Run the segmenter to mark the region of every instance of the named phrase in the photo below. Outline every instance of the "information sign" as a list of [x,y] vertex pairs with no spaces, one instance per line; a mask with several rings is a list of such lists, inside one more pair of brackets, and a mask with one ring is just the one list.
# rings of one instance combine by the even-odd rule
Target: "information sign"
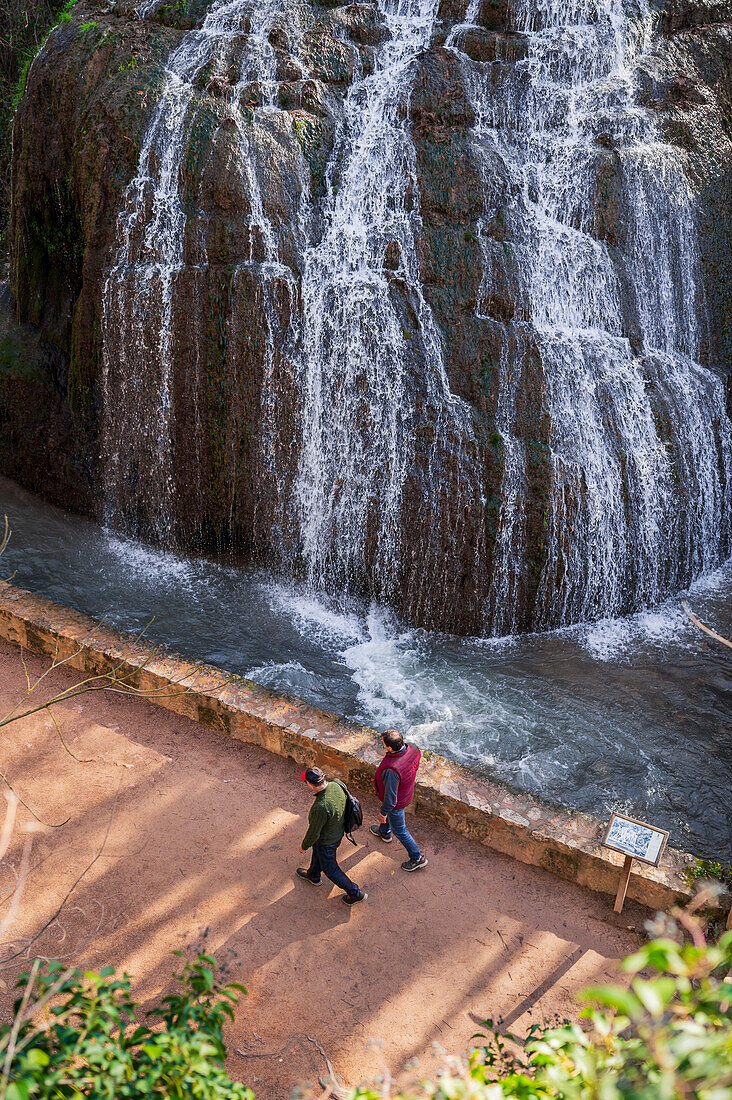
[[654,866],[658,865],[669,835],[667,831],[617,813],[613,813],[603,841],[604,846],[625,855]]

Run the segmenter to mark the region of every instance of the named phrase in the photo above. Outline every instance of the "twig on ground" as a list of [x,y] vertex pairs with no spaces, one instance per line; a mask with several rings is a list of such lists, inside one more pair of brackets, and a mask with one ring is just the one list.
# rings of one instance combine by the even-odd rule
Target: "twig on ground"
[[[32,682],[22,648],[21,659],[26,678],[27,689],[24,695],[0,720],[0,728],[45,710],[51,718],[64,750],[78,763],[90,763],[94,760],[76,757],[66,742],[51,708],[90,693],[103,691],[148,700],[175,698],[192,693],[197,690],[201,677],[212,674],[200,663],[176,679],[169,680],[159,687],[143,688],[136,685],[133,679],[144,673],[151,661],[158,655],[159,647],[154,647],[140,654],[140,661],[130,667],[129,661],[143,636],[154,620],[153,617],[130,642],[126,653],[107,671],[97,673],[69,686],[51,698],[21,711],[22,706],[37,690],[47,676],[75,659],[87,648],[87,644],[82,644],[65,658],[58,659],[58,640],[50,666]],[[66,824],[69,818],[57,824],[44,821],[15,791],[13,784],[5,773],[0,770],[0,778],[35,819],[50,828],[58,828]],[[233,673],[214,682],[207,690],[216,694],[238,679]],[[0,546],[0,555],[7,541],[7,536]]]
[[56,824],[44,821],[16,792],[12,784],[4,773],[0,770],[0,778],[7,785],[8,789],[23,807],[41,824],[49,828],[60,828],[68,822],[70,818],[65,819],[63,822]]
[[264,1059],[280,1057],[297,1045],[311,1044],[319,1052],[325,1063],[328,1074],[335,1085],[339,1087],[331,1061],[320,1042],[309,1035],[300,1034],[291,1037],[281,1049],[273,1052],[250,1052],[235,1048],[235,1052],[245,1058],[251,1058]]
[[31,939],[25,949],[17,951],[5,957],[0,959],[0,972],[9,969],[11,964],[32,946],[46,930],[59,916],[70,896],[102,855],[108,839],[114,817],[119,789],[119,785],[113,802],[103,841],[99,850],[79,875],[69,889],[54,913]]
[[40,967],[40,960],[35,960],[33,965],[24,990],[19,1009],[16,1013],[8,1038],[7,1050],[2,1073],[2,1096],[6,1095],[8,1082],[13,1056],[15,1052],[18,1035],[22,1020],[26,1012],[37,974]]
[[64,749],[72,759],[80,763],[88,763],[95,762],[94,758],[89,758],[85,759],[77,757],[71,750],[67,744],[62,734],[56,718],[51,709],[50,703],[46,708],[56,730],[59,739]]

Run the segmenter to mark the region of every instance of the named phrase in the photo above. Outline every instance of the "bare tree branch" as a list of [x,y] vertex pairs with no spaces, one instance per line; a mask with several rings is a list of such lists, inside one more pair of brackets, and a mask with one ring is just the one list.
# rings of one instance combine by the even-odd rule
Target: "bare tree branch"
[[696,626],[703,632],[716,641],[729,648],[732,649],[732,641],[722,636],[703,623],[691,610],[689,605],[686,601],[682,601],[682,606],[687,615],[692,622]]

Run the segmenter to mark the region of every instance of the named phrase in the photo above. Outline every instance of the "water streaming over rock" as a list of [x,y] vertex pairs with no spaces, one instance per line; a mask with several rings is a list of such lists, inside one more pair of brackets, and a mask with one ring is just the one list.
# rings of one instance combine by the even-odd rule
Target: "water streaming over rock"
[[[197,168],[185,163],[198,136],[194,129],[202,124],[227,125],[235,131],[233,174],[243,182],[249,209],[242,211],[238,257],[231,293],[237,294],[239,272],[256,264],[266,306],[272,278],[292,279],[290,270],[279,263],[273,229],[263,207],[255,145],[251,129],[245,128],[239,101],[243,91],[255,84],[261,107],[272,109],[277,90],[275,53],[268,38],[280,13],[275,0],[220,0],[212,5],[201,27],[186,34],[165,65],[163,84],[144,137],[137,173],[125,193],[125,204],[118,218],[118,249],[104,287],[102,332],[104,405],[103,450],[106,522],[129,533],[146,535],[165,545],[175,541],[174,516],[177,479],[174,467],[174,373],[177,340],[185,346],[185,331],[190,323],[183,298],[176,303],[176,285],[188,268],[196,304],[206,291],[200,273],[208,269],[206,219],[189,219],[185,200],[186,176]],[[194,430],[183,446],[200,448],[204,432],[194,386],[192,399]],[[202,109],[203,91],[216,86],[225,94],[212,121]],[[144,3],[137,11],[140,17],[150,14],[153,6]],[[271,353],[272,334],[265,331],[265,344]],[[265,327],[272,310],[262,309]],[[200,353],[201,340],[191,341]],[[206,319],[196,318],[202,330]]]
[[[470,509],[481,492],[470,472],[470,460],[464,444],[472,439],[469,409],[450,389],[442,354],[442,338],[422,290],[416,240],[421,221],[415,204],[416,168],[408,109],[415,59],[427,48],[434,32],[437,0],[384,0],[381,7],[389,37],[376,58],[375,71],[354,81],[347,96],[331,163],[330,185],[325,204],[325,231],[305,255],[302,280],[303,332],[301,371],[303,449],[295,489],[306,576],[316,587],[329,590],[362,588],[394,601],[403,578],[404,561],[420,538],[413,528],[411,548],[403,535],[405,486],[411,477],[423,512],[437,526],[441,510],[440,497],[448,487]],[[424,539],[422,568],[429,576],[436,539]],[[420,472],[416,472],[415,454],[421,441]],[[448,470],[451,460],[457,471],[451,485]]]
[[[463,59],[476,118],[473,137],[487,180],[494,176],[497,157],[509,184],[498,208],[489,187],[480,233],[486,267],[480,296],[484,302],[493,292],[504,246],[495,233],[496,215],[503,221],[519,280],[517,328],[537,341],[546,389],[546,408],[550,421],[551,470],[546,543],[533,623],[540,628],[622,612],[655,601],[717,563],[729,548],[732,454],[722,378],[699,365],[701,319],[704,315],[693,201],[680,152],[662,143],[653,113],[635,104],[634,71],[652,48],[652,14],[646,3],[624,4],[617,0],[517,0],[512,13],[513,35],[498,37],[496,62],[487,66]],[[497,424],[507,448],[495,580],[505,592],[527,566],[517,514],[525,500],[525,451],[513,433],[516,356],[502,355]],[[515,628],[514,600],[496,604],[491,628],[498,634]],[[475,2],[448,44],[458,51],[479,10]]]
[[[105,284],[103,314],[104,454],[107,522],[165,543],[174,542],[181,498],[195,507],[204,482],[184,488],[175,467],[175,430],[201,469],[212,431],[229,432],[229,420],[213,421],[201,395],[210,331],[212,220],[189,199],[190,176],[207,174],[196,158],[198,129],[228,127],[236,136],[226,170],[237,182],[226,202],[242,206],[236,263],[228,262],[218,339],[226,346],[221,387],[244,369],[236,359],[237,311],[250,300],[248,347],[260,340],[258,458],[248,471],[232,444],[231,512],[248,479],[268,483],[269,502],[253,505],[271,560],[321,589],[378,595],[421,624],[499,634],[618,614],[656,601],[717,564],[730,546],[732,447],[721,379],[705,361],[705,324],[693,198],[681,152],[663,143],[653,111],[638,104],[636,74],[653,66],[653,21],[645,0],[517,0],[482,61],[470,60],[466,40],[484,18],[475,0],[441,52],[457,60],[472,116],[469,144],[482,181],[483,212],[475,224],[483,270],[473,314],[493,344],[488,420],[455,392],[445,352],[456,335],[438,321],[426,282],[419,166],[409,107],[417,68],[440,28],[436,0],[380,0],[383,36],[368,67],[354,45],[343,46],[353,74],[340,102],[311,79],[309,96],[328,101],[335,128],[319,195],[309,179],[308,121],[276,121],[283,99],[283,55],[274,48],[286,11],[278,0],[220,0],[171,54],[119,221],[117,250]],[[270,192],[275,140],[299,158],[288,227]],[[310,76],[297,20],[289,19],[285,38],[306,85]],[[539,433],[531,440],[521,422],[529,402],[538,407]],[[188,281],[193,317],[176,295],[180,281]],[[190,383],[176,364],[186,348],[189,354]],[[252,120],[271,120],[266,142]]]

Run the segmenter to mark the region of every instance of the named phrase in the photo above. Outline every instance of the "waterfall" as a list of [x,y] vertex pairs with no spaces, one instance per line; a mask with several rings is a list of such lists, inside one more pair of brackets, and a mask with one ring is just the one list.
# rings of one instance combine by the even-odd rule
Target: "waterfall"
[[[416,244],[420,223],[415,202],[417,170],[407,111],[416,58],[428,47],[434,32],[438,0],[386,0],[380,5],[389,37],[376,56],[374,72],[355,79],[347,95],[331,164],[322,235],[305,253],[302,278],[303,336],[301,368],[303,450],[294,490],[306,575],[315,587],[332,591],[359,588],[393,600],[403,571],[403,493],[414,459],[419,422],[429,421],[428,459],[420,487],[424,511],[437,523],[450,453],[472,437],[469,410],[450,390],[443,359],[442,338],[422,290]],[[458,476],[466,501],[479,492],[462,454]]]
[[[535,339],[541,359],[550,427],[551,474],[543,566],[533,621],[538,629],[617,614],[655,602],[717,564],[729,549],[732,448],[721,377],[700,365],[700,318],[704,317],[694,205],[680,152],[662,143],[655,117],[635,102],[634,71],[651,50],[653,17],[646,1],[591,0],[516,0],[512,10],[513,36],[498,42],[498,60],[488,65],[470,61],[460,47],[477,16],[476,2],[447,44],[461,56],[476,117],[472,140],[487,181],[498,159],[508,177],[510,199],[501,210],[486,186],[486,210],[479,229],[484,258],[483,304],[492,293],[498,246],[489,228],[498,213],[505,221],[520,286],[515,339]],[[524,448],[514,435],[515,363],[503,355],[497,424],[507,448],[494,580],[510,594],[530,549],[521,542],[519,511],[526,502]],[[603,171],[616,188],[624,223],[598,231],[598,190]],[[510,599],[486,626],[495,633],[509,632],[515,625]],[[518,43],[525,57],[513,61]]]
[[[290,281],[292,272],[279,263],[273,229],[264,211],[251,133],[246,130],[238,103],[242,90],[256,82],[263,109],[273,109],[277,90],[275,53],[268,37],[280,12],[275,0],[219,0],[211,6],[200,28],[188,32],[166,62],[163,84],[143,140],[137,172],[126,191],[117,226],[117,252],[104,284],[102,318],[103,415],[102,441],[106,522],[131,534],[147,536],[167,546],[174,541],[175,499],[173,385],[176,329],[184,326],[188,318],[175,316],[176,283],[187,265],[199,273],[207,268],[204,232],[191,226],[184,203],[184,161],[190,145],[204,89],[219,78],[227,92],[216,124],[225,119],[235,128],[239,150],[238,170],[245,182],[251,212],[240,248],[240,268],[257,262],[266,301],[270,295],[269,282],[278,276]],[[186,446],[201,447],[200,409],[193,412],[198,429]],[[148,1],[137,8],[140,19],[154,9]],[[271,352],[272,334],[266,333],[266,342]],[[272,311],[263,309],[265,321]]]
[[[206,372],[208,251],[205,213],[186,198],[202,119],[234,133],[234,172],[245,202],[224,327],[232,327],[241,299],[255,297],[262,362],[225,361],[225,372],[260,372],[258,468],[236,476],[268,479],[260,519],[269,560],[306,578],[319,591],[376,595],[423,624],[462,629],[454,609],[470,603],[469,628],[494,634],[555,627],[651,605],[719,563],[732,540],[732,435],[720,376],[705,360],[705,312],[693,195],[681,151],[664,144],[656,114],[637,103],[636,73],[653,64],[654,20],[647,0],[514,0],[508,33],[494,34],[495,61],[472,61],[462,47],[480,18],[476,0],[445,43],[461,72],[474,117],[469,140],[483,183],[483,212],[475,228],[483,264],[474,320],[492,334],[494,424],[452,391],[445,352],[454,334],[439,327],[423,282],[418,158],[408,114],[416,70],[439,30],[438,0],[378,0],[385,35],[367,68],[351,43],[355,74],[342,98],[328,92],[334,135],[320,197],[314,197],[289,115],[282,123],[301,166],[287,249],[268,203],[269,152],[257,143],[261,119],[278,117],[279,63],[271,37],[287,17],[289,50],[297,53],[300,30],[280,0],[215,0],[199,28],[184,34],[170,56],[118,220],[117,240],[104,285],[102,320],[102,442],[106,519],[109,525],[168,544],[176,542],[181,488],[175,448],[189,452],[200,496],[207,425],[197,396]],[[545,491],[537,503],[536,447],[519,421],[529,386],[542,415]],[[508,282],[516,306],[511,320],[496,313],[496,298]],[[496,449],[497,486],[488,484],[487,435]],[[154,15],[157,0],[140,0],[137,17]],[[216,82],[227,90],[218,99],[207,93]]]

